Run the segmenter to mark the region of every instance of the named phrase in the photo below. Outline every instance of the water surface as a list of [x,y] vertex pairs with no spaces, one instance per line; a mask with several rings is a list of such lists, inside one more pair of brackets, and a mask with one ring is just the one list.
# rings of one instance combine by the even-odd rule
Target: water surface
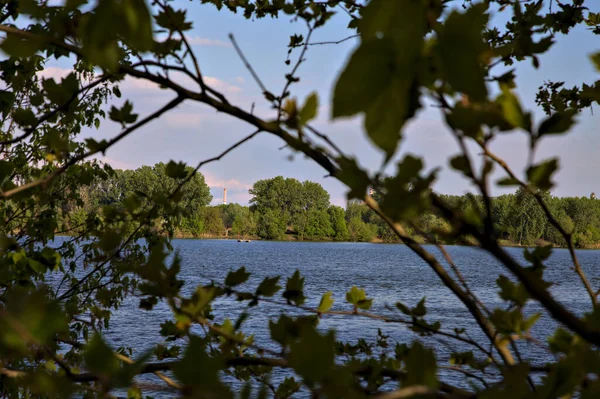
[[[185,281],[184,292],[191,293],[197,285],[215,281],[222,282],[229,271],[245,266],[253,277],[239,289],[253,290],[265,276],[282,276],[284,282],[297,268],[305,278],[305,290],[309,306],[317,306],[322,293],[332,291],[336,301],[334,308],[341,310],[352,309],[345,301],[345,293],[353,284],[365,289],[368,296],[374,299],[373,313],[391,314],[386,307],[400,301],[412,307],[425,296],[430,321],[441,321],[444,329],[450,330],[456,327],[467,328],[471,337],[485,344],[486,340],[462,305],[440,281],[430,267],[405,246],[392,244],[281,242],[255,241],[248,243],[239,243],[234,240],[174,240],[174,246],[182,258],[181,278]],[[138,309],[138,299],[132,297],[112,316],[111,327],[106,333],[107,339],[114,345],[130,346],[138,354],[162,341],[159,324],[171,318],[169,309],[162,303],[149,313]],[[491,308],[500,305],[495,281],[500,273],[509,275],[508,271],[483,251],[470,247],[449,246],[447,249],[474,292]],[[591,310],[590,300],[572,268],[568,251],[558,248],[547,262],[546,280],[556,282],[551,291],[556,298],[570,309],[580,314]],[[410,343],[416,336],[404,326],[359,317],[327,316],[321,320],[320,329],[337,329],[337,339],[355,343],[360,336],[374,342],[379,328],[394,341]],[[251,317],[244,323],[243,331],[255,334],[255,341],[260,345],[273,347],[268,332],[268,319],[275,319],[282,311],[295,312],[290,307],[261,303],[251,310]],[[577,251],[580,261],[594,287],[600,287],[600,251]],[[227,318],[235,319],[247,307],[233,300],[226,299],[214,304],[217,322]],[[434,346],[439,357],[446,358],[451,350],[466,349],[453,341],[425,338],[426,343]],[[548,353],[531,344],[523,347],[524,355],[535,365],[550,360]],[[545,315],[533,329],[533,334],[543,340],[557,325]],[[505,248],[512,255],[524,265],[523,248]],[[439,373],[445,381],[458,383],[456,373],[444,371]],[[443,259],[436,247],[427,246],[439,259]],[[157,392],[154,397],[171,397],[173,393]],[[533,304],[526,309],[529,313],[540,309]],[[147,375],[144,379],[155,378]]]

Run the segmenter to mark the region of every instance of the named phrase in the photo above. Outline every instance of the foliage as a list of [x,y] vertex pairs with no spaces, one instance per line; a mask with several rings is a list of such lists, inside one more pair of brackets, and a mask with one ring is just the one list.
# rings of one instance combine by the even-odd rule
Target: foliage
[[[283,89],[267,88],[235,44],[273,111],[265,119],[226,98],[202,73],[202,59],[197,57],[186,36],[195,24],[185,9],[168,0],[121,0],[51,2],[32,0],[0,2],[1,49],[0,134],[0,361],[0,394],[9,397],[104,397],[117,388],[127,388],[131,398],[144,395],[133,376],[153,372],[184,397],[266,397],[291,397],[301,390],[313,397],[455,397],[459,398],[592,397],[599,396],[600,333],[598,293],[581,268],[574,245],[586,246],[600,239],[595,200],[550,198],[558,159],[536,160],[535,151],[548,136],[565,134],[576,125],[578,113],[600,101],[600,82],[581,82],[570,88],[563,82],[548,81],[535,93],[536,103],[546,115],[540,122],[520,102],[516,65],[526,62],[538,69],[541,55],[553,50],[556,40],[578,28],[600,35],[600,19],[592,1],[452,0],[237,0],[195,0],[200,3],[256,21],[268,16],[302,21],[303,33],[291,36]],[[180,258],[171,254],[170,238],[179,230],[222,232],[236,224],[228,209],[206,206],[211,199],[198,168],[220,159],[261,132],[279,138],[291,151],[303,154],[348,187],[348,203],[346,226],[350,239],[371,239],[385,228],[414,251],[458,300],[473,319],[469,331],[450,330],[428,316],[424,298],[413,307],[402,303],[377,315],[376,301],[357,285],[350,288],[343,304],[334,303],[331,291],[322,294],[318,309],[305,305],[315,293],[305,292],[304,279],[298,272],[284,280],[279,276],[251,279],[245,269],[230,272],[226,279],[182,291]],[[184,102],[205,106],[250,125],[255,132],[193,169],[177,161],[120,173],[91,159]],[[335,13],[348,20],[347,30],[359,40],[332,89],[332,117],[362,116],[366,135],[383,156],[383,168],[369,171],[310,123],[317,117],[319,98],[313,93],[301,102],[292,96],[315,31],[329,25]],[[302,236],[344,236],[339,210],[329,210],[329,195],[319,186],[281,177],[257,182],[252,190],[257,235],[279,240],[288,230]],[[448,166],[471,182],[475,190],[463,198],[445,197],[431,190],[439,171],[427,171],[418,155],[395,156],[406,124],[432,103],[439,110],[460,150]],[[132,293],[139,299],[140,313],[160,304],[169,307],[173,316],[160,327],[166,342],[178,341],[184,348],[157,346],[155,353],[129,357],[125,348],[110,348],[102,334],[110,325],[111,313]],[[488,310],[489,298],[477,298],[450,258],[443,263],[414,237],[418,235],[434,242],[472,240],[501,264],[507,276],[497,278],[502,305]],[[524,244],[543,238],[568,245],[573,269],[591,299],[586,314],[572,313],[548,289],[543,267],[552,250],[548,245],[524,251],[524,261],[512,258],[500,245],[502,235]],[[431,341],[397,342],[380,332],[376,342],[337,342],[335,331],[322,331],[319,320],[332,316],[406,325],[414,334],[464,343],[471,351],[450,349],[449,365],[429,346]],[[233,297],[256,313],[263,301],[295,312],[270,313],[269,334],[275,346],[264,348],[243,332],[244,319],[216,321],[212,312],[224,297]],[[133,102],[123,99],[119,84],[131,77],[156,84],[174,97],[149,115],[140,115]],[[520,350],[531,341],[531,330],[539,316],[524,311],[529,302],[561,326],[537,344],[556,355],[548,365],[531,364],[536,358]],[[529,161],[526,170],[516,172],[491,150],[494,137],[516,133],[527,135]],[[495,165],[504,177],[495,184],[518,188],[516,195],[490,198],[491,173]],[[55,60],[72,65],[72,72],[62,79],[45,78],[39,73]],[[101,141],[82,136],[91,128],[115,128],[119,132]],[[437,370],[450,369],[465,377],[458,386],[448,384]],[[247,211],[239,211],[242,228],[238,231],[252,231]],[[52,241],[56,233],[74,234],[57,248]],[[473,147],[484,156],[480,163],[472,162]],[[224,374],[245,383],[225,384]],[[288,373],[274,385],[269,377]],[[586,61],[598,66],[598,53]],[[486,342],[469,338],[476,331]],[[182,85],[177,73],[191,78]],[[385,168],[393,159],[398,168]],[[366,195],[370,186],[378,195]]]

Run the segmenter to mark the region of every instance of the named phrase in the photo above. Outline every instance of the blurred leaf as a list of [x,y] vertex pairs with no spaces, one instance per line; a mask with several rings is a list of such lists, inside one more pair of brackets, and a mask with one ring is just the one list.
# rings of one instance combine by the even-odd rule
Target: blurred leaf
[[404,361],[406,365],[406,378],[403,383],[404,386],[419,385],[423,385],[434,389],[438,387],[437,372],[437,363],[433,351],[425,348],[418,342],[414,342],[412,346],[404,358]]
[[286,285],[286,289],[283,293],[283,297],[289,302],[287,303],[293,303],[297,305],[302,305],[305,301],[306,297],[305,297],[303,292],[304,284],[304,278],[300,274],[299,270],[296,270],[292,277],[288,278]]
[[[590,57],[595,67],[599,72],[600,70],[600,52],[596,53],[595,53],[592,55]],[[600,15],[600,13],[595,15]]]
[[188,176],[187,170],[186,169],[187,165],[182,162],[175,162],[171,160],[166,166],[165,171],[167,176],[176,179],[182,179]]
[[280,278],[279,276],[272,278],[266,277],[259,285],[256,291],[256,295],[259,296],[271,297],[278,291],[282,288],[277,284]]
[[304,105],[300,111],[298,117],[299,117],[299,121],[302,126],[306,124],[317,116],[318,104],[318,96],[316,92],[312,92],[307,98]]
[[523,307],[529,298],[528,292],[522,284],[516,284],[512,282],[505,276],[501,275],[496,281],[496,282],[500,289],[500,296],[503,300],[507,301],[511,301],[518,305],[518,306]]
[[329,311],[333,305],[334,304],[334,300],[332,297],[333,294],[332,291],[329,291],[324,294],[323,295],[320,301],[319,305],[317,309],[320,312],[324,313]]
[[497,99],[496,102],[501,105],[505,119],[513,126],[517,128],[520,128],[529,132],[531,131],[531,115],[523,112],[521,105],[518,99],[510,89],[505,85],[501,85],[502,93]]
[[358,198],[363,199],[367,192],[367,189],[370,183],[369,177],[365,171],[359,167],[355,159],[349,159],[344,157],[342,158],[338,158],[337,161],[340,167],[337,178],[349,187],[351,189],[347,194],[348,199]]
[[542,121],[539,127],[538,132],[538,137],[550,134],[561,134],[566,132],[575,124],[574,117],[576,114],[576,112],[572,110],[567,110],[569,111],[555,113]]
[[335,341],[333,332],[330,332],[325,335],[321,335],[314,329],[305,329],[299,341],[291,343],[290,348],[290,352],[288,358],[290,366],[302,377],[308,386],[313,386],[331,373],[334,367],[334,345]]
[[139,115],[132,113],[133,105],[130,101],[126,101],[124,105],[120,108],[116,108],[115,106],[111,106],[109,114],[110,119],[123,125],[135,123]]
[[[421,1],[400,0],[392,2],[383,0],[373,0],[363,10],[363,18],[360,23],[363,42],[351,57],[336,83],[333,100],[333,117],[351,116],[361,112],[365,112],[365,127],[370,140],[385,152],[387,160],[393,155],[400,139],[400,131],[406,120],[413,116],[419,105],[419,95],[416,77],[421,60],[421,52],[425,31],[424,16],[426,11]],[[396,28],[403,25],[403,29]]]
[[200,338],[196,336],[191,336],[189,344],[186,349],[183,358],[173,368],[174,373],[178,380],[187,386],[189,394],[199,398],[208,395],[212,397],[226,399],[233,398],[231,392],[221,381],[219,375],[220,371],[225,368],[225,362],[221,356],[210,356],[206,353],[205,342]]
[[111,375],[116,373],[119,369],[119,360],[115,357],[114,352],[104,341],[101,335],[97,333],[91,339],[86,346],[86,349],[83,356],[86,368],[98,375]]
[[483,40],[482,33],[488,23],[487,4],[480,3],[469,6],[464,14],[454,11],[447,17],[445,22],[441,27],[438,34],[439,52],[445,78],[453,89],[466,94],[472,101],[483,102],[487,97],[487,90],[484,80],[486,73],[481,57],[487,46]]
[[127,399],[142,399],[142,392],[140,388],[136,386],[132,386],[134,387],[129,388],[127,394]]
[[557,159],[550,159],[552,160],[545,161],[540,164],[531,167],[527,169],[527,177],[529,182],[536,187],[542,190],[548,190],[554,186],[554,184],[551,180],[552,176],[559,168],[558,161]]
[[233,287],[242,284],[248,280],[250,273],[246,271],[245,267],[241,267],[241,268],[235,271],[229,272],[225,280],[225,285],[229,287]]
[[346,294],[346,298],[347,302],[353,305],[357,308],[367,310],[371,307],[373,299],[367,298],[364,289],[360,289],[354,286]]

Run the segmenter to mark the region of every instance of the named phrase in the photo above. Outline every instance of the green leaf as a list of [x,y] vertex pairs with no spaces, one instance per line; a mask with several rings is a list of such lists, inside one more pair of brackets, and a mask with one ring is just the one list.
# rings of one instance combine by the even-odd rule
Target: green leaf
[[458,155],[450,159],[450,166],[455,169],[461,172],[467,176],[471,176],[471,170],[470,170],[468,158],[464,155]]
[[74,73],[70,73],[68,76],[62,79],[60,85],[53,79],[44,79],[42,82],[42,86],[49,100],[59,106],[63,106],[70,101],[75,102],[74,97],[79,88],[79,81],[77,77]]
[[541,313],[535,313],[530,317],[523,321],[523,327],[522,331],[525,332],[529,331],[533,326],[541,317]]
[[127,399],[142,399],[142,392],[140,388],[136,386],[130,387],[127,393]]
[[123,36],[126,42],[136,49],[138,51],[145,51],[151,49],[153,44],[152,21],[150,13],[146,3],[144,0],[121,0],[121,11],[123,14],[126,28]]
[[500,186],[516,186],[520,185],[519,181],[510,177],[506,177],[508,178],[503,178],[498,180],[496,183],[497,184]]
[[404,314],[409,316],[412,315],[412,311],[407,306],[400,302],[397,302],[396,305],[397,309],[401,311]]
[[[397,18],[394,23],[403,25],[406,29],[395,29],[384,33],[383,39],[367,36],[361,45],[350,58],[336,84],[334,91],[332,113],[333,117],[352,116],[361,112],[365,113],[365,128],[370,139],[386,153],[387,158],[391,157],[395,151],[400,137],[400,130],[408,118],[412,117],[419,105],[419,96],[417,78],[417,72],[420,61],[424,29],[411,29],[418,24],[413,21],[422,21],[422,3],[413,1],[393,1]],[[385,6],[383,1],[373,1],[367,8]],[[410,21],[404,25],[401,21]],[[397,51],[401,48],[402,52]]]
[[487,4],[481,3],[470,6],[464,14],[454,11],[449,15],[438,34],[439,53],[444,75],[446,80],[454,90],[464,93],[473,101],[482,102],[487,99],[487,90],[484,79],[487,74],[481,60],[482,55],[487,48],[482,36],[482,33],[488,23]]
[[518,305],[518,306],[523,307],[529,298],[528,292],[522,284],[516,284],[512,282],[505,276],[501,275],[496,281],[496,282],[500,289],[500,296],[503,300],[507,301],[511,301]]
[[173,369],[174,373],[178,380],[185,384],[188,396],[193,397],[210,397],[227,399],[234,398],[230,391],[221,381],[219,375],[220,371],[225,368],[225,363],[222,356],[209,356],[206,350],[206,342],[197,336],[191,336],[182,360],[176,363]]
[[334,303],[334,299],[332,297],[333,294],[332,291],[329,291],[324,294],[323,295],[321,299],[318,307],[317,310],[322,313],[328,312],[332,307]]
[[[594,64],[594,65],[599,72],[600,70],[600,52],[599,52],[590,56],[590,58]],[[600,14],[600,13],[598,14],[599,16]]]
[[277,285],[280,278],[279,276],[272,278],[266,277],[259,285],[256,291],[256,295],[259,296],[272,297],[275,293],[281,289],[281,286]]
[[552,175],[559,169],[558,160],[556,159],[552,159],[539,164],[528,168],[527,173],[527,177],[529,182],[536,187],[542,190],[548,190],[554,186],[554,184],[551,180]]
[[367,110],[389,86],[394,76],[395,47],[391,40],[374,40],[362,44],[350,58],[336,84],[334,93],[332,114],[334,118],[353,115]]
[[304,105],[300,111],[298,116],[299,118],[300,125],[304,125],[313,119],[317,116],[318,104],[318,96],[316,92],[312,92],[307,98]]
[[412,315],[416,317],[421,317],[425,316],[427,312],[425,304],[426,299],[424,296],[419,302],[416,307],[412,310]]
[[571,349],[572,345],[577,341],[571,333],[564,329],[559,327],[554,333],[554,335],[548,338],[549,348],[553,353],[568,353]]
[[100,334],[95,334],[86,346],[86,349],[83,355],[84,362],[87,369],[94,373],[108,375],[116,373],[119,368],[119,361],[115,356],[113,350],[105,343]]
[[250,273],[246,271],[245,267],[241,267],[241,268],[235,271],[229,272],[225,280],[225,285],[229,287],[233,287],[242,284],[248,280]]
[[362,200],[365,196],[370,183],[369,177],[365,171],[358,165],[356,159],[352,158],[341,157],[336,160],[339,166],[339,170],[337,173],[336,177],[350,188],[350,190],[347,194],[348,199],[358,198]]
[[353,305],[357,308],[361,309],[366,310],[370,309],[373,299],[367,298],[364,289],[360,289],[354,286],[346,294],[346,298],[347,302]]
[[126,101],[124,105],[120,109],[115,107],[116,106],[111,106],[109,114],[110,119],[123,125],[135,123],[138,117],[138,114],[132,113],[133,105],[130,101]]
[[[412,59],[419,55],[423,41],[423,37],[425,33],[426,9],[422,1],[404,0],[397,0],[393,1],[383,0],[372,0],[361,11],[362,18],[358,22],[361,35],[364,41],[374,40],[382,35],[395,41],[398,47],[401,48],[408,59]],[[401,25],[404,29],[397,29]]]
[[5,52],[11,56],[19,58],[26,58],[31,57],[40,50],[43,46],[43,41],[36,38],[30,38],[24,39],[15,34],[7,34],[5,38],[0,45],[0,48]]
[[334,368],[334,346],[335,340],[333,332],[330,332],[325,335],[321,335],[313,328],[305,328],[300,340],[290,344],[290,352],[288,358],[290,366],[301,376],[310,387],[325,378]]
[[404,360],[406,367],[406,378],[403,383],[404,386],[417,385],[423,385],[434,389],[438,387],[437,372],[437,364],[433,351],[424,347],[421,343],[415,341],[404,358]]
[[22,126],[31,126],[37,123],[37,118],[33,111],[30,109],[17,108],[13,113],[13,120],[18,124]]
[[293,303],[297,305],[302,305],[305,301],[306,298],[303,293],[304,283],[304,278],[300,274],[300,273],[297,269],[292,277],[288,278],[286,285],[286,290],[284,291],[283,296],[289,303]]
[[503,114],[506,121],[516,128],[520,128],[527,131],[531,132],[531,115],[523,112],[521,105],[518,99],[507,85],[501,85],[502,93],[497,99],[496,101],[502,108]]
[[419,94],[416,82],[412,82],[412,85],[407,86],[407,82],[402,79],[394,78],[390,83],[380,94],[376,101],[367,109],[364,124],[367,133],[372,142],[385,152],[387,161],[393,156],[401,139],[401,130],[404,124],[409,118],[413,117],[416,111],[420,107],[419,98]]
[[546,260],[551,256],[553,249],[552,244],[548,245],[535,247],[531,252],[526,247],[524,250],[524,258],[529,262],[533,263],[542,262]]
[[577,111],[571,110],[567,110],[569,111],[555,113],[542,121],[539,127],[538,132],[538,137],[542,137],[543,135],[554,134],[561,134],[566,132],[575,124],[574,117]]
[[170,6],[166,6],[165,9],[160,11],[158,15],[155,16],[155,20],[158,25],[167,29],[174,32],[181,31],[186,31],[192,29],[192,23],[186,21],[186,10],[175,10]]
[[186,169],[186,164],[182,162],[175,162],[171,160],[168,163],[165,168],[166,175],[172,178],[176,179],[180,179],[184,178],[188,176]]

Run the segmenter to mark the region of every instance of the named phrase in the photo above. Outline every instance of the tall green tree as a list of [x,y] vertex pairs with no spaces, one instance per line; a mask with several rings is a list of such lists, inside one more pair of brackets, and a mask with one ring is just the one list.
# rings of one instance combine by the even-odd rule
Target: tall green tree
[[342,241],[347,240],[349,236],[345,218],[345,211],[342,207],[331,205],[328,209],[329,216],[332,229],[333,229],[332,236],[335,240]]

